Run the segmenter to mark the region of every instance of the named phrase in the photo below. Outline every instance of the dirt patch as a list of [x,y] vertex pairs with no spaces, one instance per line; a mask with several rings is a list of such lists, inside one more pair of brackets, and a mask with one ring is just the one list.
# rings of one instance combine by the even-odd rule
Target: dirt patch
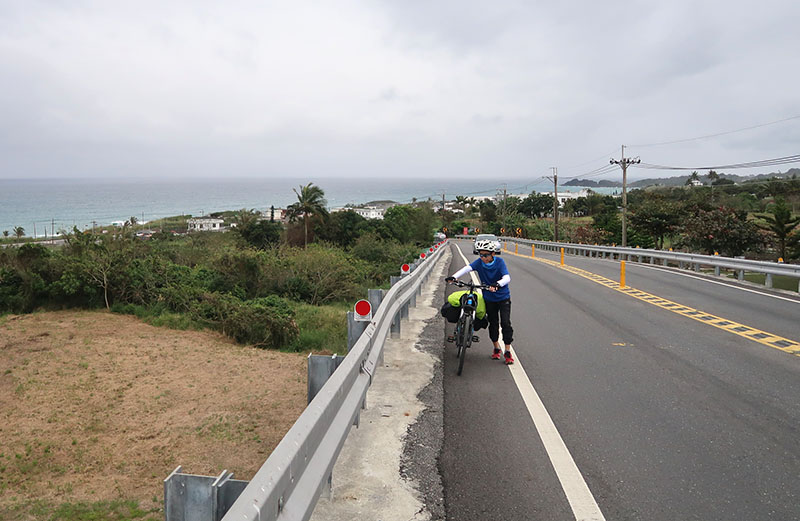
[[306,406],[306,356],[242,347],[215,333],[176,331],[148,326],[132,317],[100,312],[55,312],[0,318],[0,519],[7,507],[42,500],[48,503],[126,499],[139,500],[145,508],[157,508],[163,499],[163,480],[179,463],[188,473],[214,475],[227,468],[239,479],[250,479]]

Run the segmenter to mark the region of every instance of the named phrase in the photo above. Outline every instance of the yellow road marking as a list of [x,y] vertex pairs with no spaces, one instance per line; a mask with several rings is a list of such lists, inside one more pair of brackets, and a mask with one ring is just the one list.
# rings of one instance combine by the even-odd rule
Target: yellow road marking
[[510,254],[544,263],[567,271],[637,299],[708,325],[724,330],[742,337],[785,352],[800,357],[800,342],[776,335],[692,308],[645,292],[628,286],[620,287],[619,282],[601,276],[569,265],[562,265],[558,262],[538,257],[534,258],[524,255],[507,252]]

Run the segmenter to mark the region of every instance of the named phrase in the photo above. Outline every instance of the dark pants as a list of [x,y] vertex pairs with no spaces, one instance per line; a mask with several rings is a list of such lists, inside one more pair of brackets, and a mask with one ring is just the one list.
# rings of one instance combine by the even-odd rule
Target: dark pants
[[511,323],[511,299],[495,302],[485,301],[486,311],[486,316],[489,321],[489,336],[493,343],[499,340],[499,330],[502,326],[503,342],[509,346],[513,341],[513,329]]

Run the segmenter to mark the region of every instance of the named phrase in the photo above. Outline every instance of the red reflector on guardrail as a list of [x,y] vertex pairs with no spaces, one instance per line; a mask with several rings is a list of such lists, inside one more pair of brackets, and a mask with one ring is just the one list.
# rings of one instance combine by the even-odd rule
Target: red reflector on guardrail
[[363,299],[356,302],[354,308],[354,319],[357,321],[371,321],[372,317],[371,306],[370,302]]

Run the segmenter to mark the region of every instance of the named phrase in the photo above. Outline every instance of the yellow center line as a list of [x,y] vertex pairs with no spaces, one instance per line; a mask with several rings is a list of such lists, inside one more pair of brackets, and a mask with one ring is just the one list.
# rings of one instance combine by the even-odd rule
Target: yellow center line
[[729,332],[745,338],[796,356],[800,356],[800,342],[776,335],[692,308],[645,292],[628,286],[620,287],[618,282],[584,270],[568,265],[562,265],[558,262],[508,251],[508,254],[544,263],[567,271],[637,299],[697,321]]

